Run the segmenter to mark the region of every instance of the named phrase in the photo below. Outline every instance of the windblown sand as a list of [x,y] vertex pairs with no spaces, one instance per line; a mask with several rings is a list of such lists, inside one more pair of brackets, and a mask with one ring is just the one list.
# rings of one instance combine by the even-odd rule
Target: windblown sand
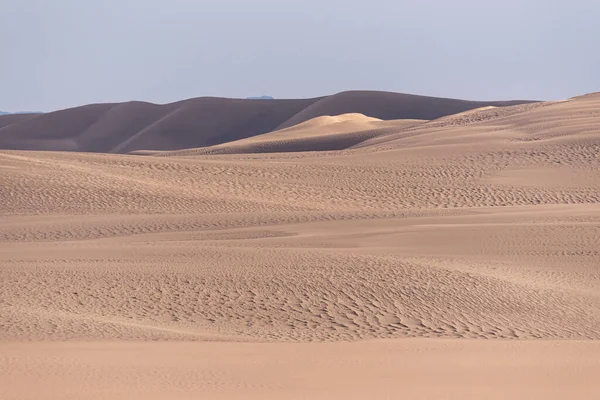
[[[596,398],[600,396],[600,218],[600,95],[589,95],[562,102],[538,103],[502,108],[488,107],[430,121],[379,121],[356,115],[305,122],[300,126],[221,146],[224,155],[206,148],[144,156],[0,150],[0,399],[95,399],[284,398],[303,399],[358,398]],[[360,138],[346,151],[322,151],[324,143],[339,141],[342,134]],[[286,152],[260,152],[265,143]]]

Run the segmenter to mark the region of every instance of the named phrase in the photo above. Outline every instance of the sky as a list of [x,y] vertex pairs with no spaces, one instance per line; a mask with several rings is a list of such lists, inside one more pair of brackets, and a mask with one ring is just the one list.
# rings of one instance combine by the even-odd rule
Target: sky
[[530,99],[546,100],[561,99],[600,90],[600,0],[510,0],[496,1],[474,0],[368,0],[167,0],[0,0],[0,111],[49,111],[91,103],[137,100],[164,103],[200,96],[240,97],[270,95],[279,98],[315,97],[347,90],[379,90],[477,100]]

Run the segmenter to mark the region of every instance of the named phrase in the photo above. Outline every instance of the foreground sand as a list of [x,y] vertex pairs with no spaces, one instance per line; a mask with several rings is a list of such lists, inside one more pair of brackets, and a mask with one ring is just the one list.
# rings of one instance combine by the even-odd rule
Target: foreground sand
[[97,399],[161,400],[198,399],[420,399],[596,399],[600,397],[600,380],[599,342],[503,341],[489,341],[422,339],[409,339],[399,341],[303,344],[275,343],[266,344],[214,343],[46,343],[0,345],[0,399],[58,399],[62,400]]
[[[302,129],[283,145],[288,153],[205,155],[204,149],[152,156],[0,151],[0,388],[0,398],[43,398],[54,389],[53,398],[195,398],[203,393],[208,398],[366,398],[395,398],[399,392],[411,398],[462,397],[564,398],[571,389],[582,398],[593,398],[599,387],[591,379],[599,374],[600,304],[600,95],[590,95],[568,101],[476,110],[434,121],[388,122],[385,131],[375,137],[356,132],[362,141],[349,150],[332,152],[294,152],[294,141],[328,141],[327,131],[302,136]],[[35,378],[46,382],[44,393],[28,384]],[[330,140],[339,140],[335,128]]]

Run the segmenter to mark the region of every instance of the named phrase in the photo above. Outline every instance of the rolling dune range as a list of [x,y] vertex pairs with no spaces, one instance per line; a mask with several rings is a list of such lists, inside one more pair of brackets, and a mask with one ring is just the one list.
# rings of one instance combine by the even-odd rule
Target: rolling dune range
[[283,100],[259,100],[201,97],[163,105],[140,102],[94,104],[43,114],[0,116],[0,149],[70,151],[124,153],[140,150],[176,150],[224,143],[290,127],[320,116],[359,113],[384,120],[401,119],[432,119],[484,106],[498,106],[531,103],[526,101],[470,101],[374,91],[348,91],[329,96],[311,99]]
[[[41,398],[23,383],[31,368],[57,385],[57,398],[175,398],[206,395],[210,398],[301,398],[363,398],[367,396],[343,377],[363,378],[384,399],[403,389],[413,398],[486,396],[490,398],[564,398],[567,389],[585,399],[600,395],[600,385],[591,378],[600,373],[600,113],[600,93],[562,101],[518,104],[502,107],[486,105],[433,119],[426,116],[387,120],[351,110],[321,116],[311,104],[266,133],[201,147],[119,147],[139,155],[0,150],[0,384],[8,398]],[[95,384],[68,392],[59,389],[72,369],[99,382],[117,382],[115,386]],[[303,387],[280,369],[283,364],[312,383]],[[148,359],[141,373],[129,357],[142,351]],[[144,388],[160,381],[159,389],[127,394],[131,383]],[[452,384],[460,372],[476,375],[479,383],[471,388],[464,375]],[[318,360],[319,353],[340,360],[336,368]],[[182,353],[213,357],[202,365]],[[255,354],[256,363],[236,359],[236,354]],[[219,343],[137,343],[152,340]],[[181,350],[181,364],[164,355]],[[513,382],[514,367],[520,370],[524,382]],[[424,389],[430,376],[440,386]],[[505,382],[524,385],[519,392]],[[172,377],[160,382],[161,371]],[[560,378],[564,386],[550,385]],[[111,367],[122,373],[113,377]]]

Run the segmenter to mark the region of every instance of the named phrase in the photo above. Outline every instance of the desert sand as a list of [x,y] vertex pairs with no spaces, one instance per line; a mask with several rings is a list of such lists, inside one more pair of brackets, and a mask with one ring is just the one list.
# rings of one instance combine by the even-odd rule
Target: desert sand
[[0,399],[61,399],[68,400],[91,399],[97,400],[114,399],[148,400],[179,399],[317,399],[393,399],[404,398],[421,400],[438,399],[597,399],[600,393],[598,381],[600,342],[554,341],[485,341],[413,339],[350,343],[189,343],[177,342],[155,343],[95,342],[79,343],[25,343],[9,345],[0,344]]
[[600,93],[561,101],[518,104],[506,107],[485,106],[437,118],[381,119],[365,111],[313,116],[263,134],[203,147],[166,152],[159,146],[132,154],[0,150],[0,399],[230,399],[441,398],[590,399],[600,397],[600,194]]

